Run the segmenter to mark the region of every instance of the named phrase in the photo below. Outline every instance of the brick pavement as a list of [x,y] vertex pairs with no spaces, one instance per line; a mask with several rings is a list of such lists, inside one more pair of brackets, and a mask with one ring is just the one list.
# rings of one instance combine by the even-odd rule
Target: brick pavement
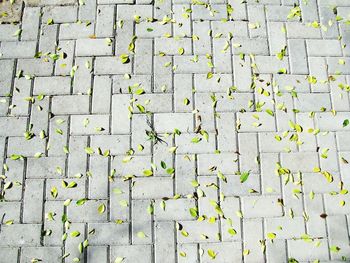
[[195,0],[36,0],[15,1],[13,9],[18,18],[7,17],[4,9],[0,12],[0,47],[0,263],[53,262],[121,263],[272,262],[348,262],[350,258],[350,201],[348,192],[350,167],[350,0],[213,0],[206,2]]

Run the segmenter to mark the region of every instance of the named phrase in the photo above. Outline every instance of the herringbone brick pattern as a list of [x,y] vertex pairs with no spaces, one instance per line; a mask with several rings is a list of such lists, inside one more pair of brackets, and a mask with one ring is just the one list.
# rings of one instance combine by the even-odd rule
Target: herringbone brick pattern
[[49,262],[128,263],[263,262],[341,262],[350,260],[350,203],[348,190],[350,183],[350,100],[350,0],[344,0],[151,0],[28,0],[23,2],[16,0],[12,4],[18,17],[13,19],[4,10],[0,10],[0,57],[0,263]]

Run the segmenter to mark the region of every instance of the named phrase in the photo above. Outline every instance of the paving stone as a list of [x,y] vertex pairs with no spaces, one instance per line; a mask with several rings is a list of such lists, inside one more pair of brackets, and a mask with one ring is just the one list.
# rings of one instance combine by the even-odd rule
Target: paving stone
[[191,134],[187,134],[183,133],[180,137],[176,138],[176,145],[178,146],[177,153],[182,154],[187,154],[192,153],[190,154],[201,153],[213,153],[215,149],[214,138],[214,134],[209,134],[209,138],[207,142],[205,139],[198,138],[201,140],[197,143],[192,142],[193,138],[196,142],[198,140],[196,134],[190,133]]
[[130,73],[131,71],[131,63],[126,64],[122,64],[120,60],[121,59],[119,59],[115,57],[97,57],[95,61],[95,65],[94,70],[95,70],[95,74],[101,75],[108,74],[119,74]]
[[318,159],[316,154],[312,152],[301,152],[297,153],[281,153],[281,162],[282,166],[287,167],[292,171],[296,171],[309,172],[313,171],[313,167],[318,167]]
[[[41,224],[12,224],[14,225],[6,226],[2,226],[0,234],[1,238],[0,245],[3,246],[7,247],[12,246],[22,246],[26,247],[31,246],[40,246],[40,236]],[[11,233],[16,233],[13,235],[9,233]]]
[[310,56],[316,56],[314,57],[321,56],[319,57],[326,56],[341,56],[342,54],[340,44],[338,40],[307,40],[306,43],[309,57]]
[[152,17],[152,6],[148,5],[120,5],[118,8],[117,13],[117,17],[118,19],[127,20],[133,20],[135,16],[140,16],[143,18],[147,18]]
[[68,6],[49,6],[43,8],[43,14],[42,19],[45,23],[46,22],[50,19],[51,19],[56,23],[71,23],[76,22],[77,18],[77,9],[76,7]]
[[244,113],[237,113],[237,119],[239,119],[241,124],[239,128],[239,132],[255,132],[259,131],[264,132],[270,132],[275,131],[275,123],[273,119],[268,114],[264,113],[254,113],[246,112]]
[[40,139],[36,137],[32,139],[28,140],[27,140],[23,137],[9,137],[8,144],[8,149],[7,153],[9,157],[10,156],[14,154],[17,155],[21,155],[29,157],[33,157],[38,153],[44,153],[45,151],[45,141]]
[[39,76],[49,76],[52,74],[53,68],[53,64],[50,62],[38,59],[19,59],[17,63],[17,68],[18,70],[22,70],[24,74]]
[[192,130],[193,124],[193,114],[185,113],[164,114],[160,113],[161,114],[155,114],[154,117],[154,127],[156,131],[161,133],[168,132],[173,132],[175,128],[176,129],[180,130],[182,132],[189,132]]
[[325,240],[321,240],[321,242],[319,246],[315,247],[313,243],[314,242],[309,243],[305,243],[305,241],[301,240],[290,240],[286,243],[288,243],[288,254],[290,258],[298,258],[299,260],[308,261],[317,259],[322,260],[328,260],[329,255],[328,252],[327,241]]
[[43,201],[44,193],[44,181],[39,179],[35,179],[31,180],[26,180],[26,186],[24,194],[24,198],[23,219],[24,223],[37,223],[41,222],[42,218]]
[[174,239],[175,241],[174,223],[172,222],[158,222],[155,227],[156,229],[155,252],[155,256],[156,262],[163,262],[163,260],[167,261],[168,260],[175,261],[175,257],[176,257],[175,253],[173,253],[175,249],[175,244]]
[[96,33],[97,38],[98,37],[109,37],[113,36],[113,32],[114,30],[113,26],[114,16],[114,11],[115,13],[114,6],[112,9],[110,5],[103,6],[99,5],[97,9]]
[[0,131],[0,136],[11,136],[9,135],[16,136],[21,136],[26,129],[27,123],[27,122],[26,118],[22,117],[0,117],[0,127],[1,133]]
[[135,179],[135,183],[133,189],[133,197],[136,199],[147,199],[156,198],[169,197],[173,196],[173,189],[172,180],[169,178],[159,178],[153,177],[155,178],[139,178]]
[[126,245],[124,246],[115,246],[111,247],[111,257],[113,260],[117,258],[124,258],[124,261],[129,263],[133,262],[138,263],[144,262],[145,259],[147,262],[152,261],[152,259],[151,246],[147,245]]
[[[183,236],[180,231],[177,231],[177,239],[179,243],[214,243],[217,241],[216,236],[219,230],[217,222],[211,224],[207,222],[203,221],[179,221],[179,222],[185,231],[189,233],[188,237]],[[207,239],[200,238],[202,234],[203,235],[207,236]]]
[[91,236],[90,241],[91,245],[127,245],[129,242],[129,235],[128,231],[129,227],[128,224],[103,223],[93,223],[89,224],[89,229],[95,229],[96,233],[95,235]]
[[[278,202],[278,196],[274,196],[270,196],[248,197],[246,197],[242,198],[243,204],[243,214],[246,218],[265,217],[277,217],[282,215],[282,208]],[[265,209],[268,207],[270,209]]]
[[93,25],[89,25],[82,23],[66,23],[68,24],[63,24],[60,28],[59,35],[60,39],[73,39],[88,38],[88,37],[93,35],[94,34],[94,30]]
[[[71,95],[69,96],[55,96],[52,101],[52,112],[55,114],[80,114],[89,113],[89,97],[84,95]],[[66,105],[68,106],[69,105],[71,107],[66,107]]]
[[2,247],[1,251],[0,252],[1,257],[0,262],[4,263],[6,262],[10,263],[14,263],[17,262],[18,258],[18,248]]
[[112,45],[108,44],[106,40],[104,39],[77,39],[76,44],[76,55],[79,56],[98,56],[111,55],[112,53]]
[[41,8],[35,7],[26,7],[24,10],[22,20],[22,29],[23,31],[21,35],[21,39],[24,40],[36,40],[39,30],[40,9]]
[[37,95],[41,94],[48,95],[66,95],[70,94],[71,84],[71,79],[68,77],[36,77],[34,81],[34,88],[33,93]]
[[[237,262],[241,260],[241,250],[242,250],[241,246],[239,242],[229,242],[231,243],[226,243],[206,244],[202,244],[201,247],[204,251],[208,251],[208,249],[215,251],[216,254],[217,252],[217,256],[215,259],[219,260],[221,262],[226,263],[234,261]],[[202,262],[211,262],[212,258],[207,254],[209,253],[204,253],[201,258]]]
[[24,247],[22,251],[21,256],[21,260],[24,262],[28,260],[29,259],[37,258],[43,260],[41,261],[50,260],[48,261],[53,262],[57,263],[61,261],[62,253],[61,248],[59,247]]
[[161,202],[159,199],[155,204],[155,216],[156,220],[160,221],[183,220],[192,220],[193,218],[189,212],[189,209],[195,207],[195,202],[192,201],[194,200],[186,199],[180,199],[174,200],[170,199],[165,202],[166,204],[165,209],[161,208]]
[[[96,212],[97,211],[99,206],[104,203],[104,204],[107,202],[102,201],[92,200],[88,200],[82,205],[77,205],[76,202],[72,201],[72,203],[67,212],[71,221],[74,222],[84,222],[93,223],[97,222],[101,223],[107,221],[107,217],[106,213],[97,215]],[[99,225],[103,229],[107,230],[107,229],[112,227],[112,223],[107,223],[104,225],[96,224]],[[113,223],[116,228],[114,229],[120,229],[124,231],[125,226],[120,226],[114,223]],[[91,242],[92,245],[100,244],[97,240],[95,244],[95,242]],[[97,235],[102,235],[100,230],[100,233]],[[84,199],[84,196],[80,197]],[[80,216],[84,214],[84,217]],[[103,243],[102,241],[100,245]],[[90,227],[93,228],[95,227]]]
[[109,116],[107,115],[73,115],[75,116],[71,116],[71,134],[76,135],[101,134],[105,134],[109,132]]
[[1,46],[0,52],[2,53],[4,58],[30,58],[34,57],[36,48],[36,42],[34,41],[22,41],[20,42],[3,42]]
[[11,41],[18,40],[18,36],[15,35],[15,33],[19,28],[19,26],[14,24],[1,24],[0,27],[1,36],[0,39],[2,41]]

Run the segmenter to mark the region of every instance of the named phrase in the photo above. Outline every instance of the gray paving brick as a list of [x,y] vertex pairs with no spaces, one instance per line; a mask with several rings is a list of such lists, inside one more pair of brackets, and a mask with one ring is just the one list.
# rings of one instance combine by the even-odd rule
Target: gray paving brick
[[126,64],[122,64],[119,58],[113,57],[97,57],[95,61],[95,65],[94,70],[95,74],[101,75],[108,74],[121,74],[130,73],[131,71],[131,63]]
[[[25,247],[32,246],[39,246],[40,244],[40,234],[41,224],[13,224],[15,225],[6,226],[2,226],[0,234],[1,238],[0,245],[3,246],[7,247],[12,246],[21,246]],[[13,235],[9,233],[14,233],[14,235]]]
[[39,30],[40,9],[41,8],[35,7],[26,7],[24,10],[22,20],[22,30],[21,39],[24,40],[36,40]]
[[36,48],[36,42],[34,41],[23,41],[19,42],[2,42],[1,48],[0,50],[1,54],[2,52],[3,58],[30,58],[34,57]]
[[124,157],[122,156],[118,156],[114,159],[112,163],[112,167],[115,168],[119,167],[119,168],[116,172],[117,175],[121,175],[124,176],[132,174],[133,175],[138,176],[142,174],[143,174],[143,170],[150,169],[150,156],[143,156],[139,155],[141,156],[136,156],[132,157],[129,161],[123,161]]
[[96,33],[95,31],[97,37],[109,37],[113,36],[114,28],[113,29],[114,13],[115,11],[113,6],[105,5],[107,6],[99,5],[97,8]]
[[77,18],[77,7],[67,6],[49,6],[43,8],[43,14],[42,19],[45,23],[46,22],[50,19],[51,19],[56,23],[71,23],[76,22]]
[[44,24],[41,27],[40,33],[39,50],[39,51],[46,52],[50,52],[55,53],[56,44],[57,40],[57,33],[59,29],[57,24],[50,25]]
[[139,178],[135,179],[135,183],[133,189],[133,197],[136,199],[145,199],[158,198],[169,197],[173,196],[173,187],[171,178],[158,178],[155,177],[151,178]]
[[[52,100],[52,112],[55,114],[80,114],[89,113],[89,96],[85,95],[72,95],[70,96],[55,96]],[[69,107],[65,107],[68,106],[69,104]]]
[[306,261],[318,259],[321,260],[328,260],[329,255],[328,252],[327,241],[322,239],[320,245],[316,247],[314,246],[314,242],[306,243],[302,240],[290,240],[286,243],[288,243],[288,254],[290,258],[297,258],[300,260]]
[[308,54],[310,56],[340,56],[342,55],[340,43],[338,40],[318,40],[314,39],[316,40],[307,40],[306,42]]
[[22,70],[24,74],[39,76],[50,76],[52,73],[53,69],[53,65],[51,62],[38,59],[19,59],[17,63],[17,70]]
[[[60,39],[73,39],[88,38],[88,37],[93,35],[94,34],[94,30],[93,25],[88,25],[84,23],[68,23],[61,26],[60,25],[60,30],[59,35]],[[84,40],[79,40],[82,41]]]
[[[106,202],[94,200],[88,200],[82,205],[76,205],[74,201],[72,201],[72,203],[69,207],[67,212],[71,221],[74,222],[86,222],[90,223],[91,228],[89,229],[96,228],[91,226],[93,222],[94,223],[100,223],[105,222],[107,221],[107,217],[106,213],[102,214],[98,214],[98,208],[101,204]],[[106,230],[109,228],[107,227],[112,227],[112,223],[106,223],[105,225],[99,224],[101,228]],[[114,223],[113,224],[117,230],[120,226]],[[97,240],[95,244],[92,240],[91,245],[98,244],[99,244]],[[103,235],[100,230],[98,234],[99,235]],[[120,229],[123,230],[124,226],[121,226]],[[80,216],[84,214],[84,217]],[[122,240],[122,236],[120,237],[121,239],[119,240]],[[100,243],[101,244],[104,242]]]
[[35,156],[35,154],[40,153],[44,153],[45,151],[45,141],[38,138],[39,137],[32,138],[34,139],[27,140],[23,137],[9,137],[8,142],[8,148],[7,155],[10,156],[14,154],[16,155],[31,156]]
[[34,81],[34,88],[33,93],[37,95],[41,94],[48,95],[66,95],[70,94],[71,84],[71,79],[68,77],[36,77]]
[[[278,196],[269,195],[269,196],[250,197],[246,197],[242,198],[243,213],[244,217],[248,218],[265,217],[274,217],[281,216],[282,214],[282,208],[280,204],[278,202]],[[268,207],[270,209],[265,209]]]
[[112,45],[109,45],[106,39],[77,39],[76,44],[76,55],[79,56],[100,56],[111,55],[112,53]]
[[91,235],[90,241],[91,245],[127,245],[129,242],[129,230],[128,232],[129,227],[128,224],[103,223],[92,223],[90,224],[89,225],[89,229],[95,229],[95,233],[92,237]]
[[109,116],[107,115],[73,115],[75,116],[71,116],[71,134],[76,135],[101,134],[105,134],[109,132]]
[[26,247],[22,249],[21,257],[21,261],[25,262],[29,259],[31,259],[35,258],[40,259],[43,261],[50,260],[48,261],[57,263],[62,261],[61,260],[62,252],[60,247]]
[[115,246],[111,247],[111,258],[113,259],[120,258],[124,258],[124,261],[130,263],[132,262],[139,263],[143,262],[145,259],[148,263],[148,261],[152,261],[152,253],[151,251],[152,249],[150,245],[126,245],[122,246]]
[[10,93],[11,87],[11,78],[14,71],[15,71],[14,66],[14,61],[12,60],[0,60],[0,68],[2,69],[0,75],[0,95],[3,96]]
[[14,24],[1,24],[0,27],[1,36],[0,40],[3,41],[11,41],[18,40],[18,36],[15,36],[14,34],[19,28],[19,26]]
[[43,195],[44,187],[44,181],[39,179],[35,179],[31,180],[26,180],[26,182],[24,195],[23,222],[26,223],[40,223],[42,219],[43,200],[44,194]]

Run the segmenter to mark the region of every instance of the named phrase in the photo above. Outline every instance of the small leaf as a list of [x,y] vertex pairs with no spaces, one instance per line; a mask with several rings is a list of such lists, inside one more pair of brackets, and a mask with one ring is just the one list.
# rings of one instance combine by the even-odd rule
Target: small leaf
[[98,210],[99,214],[103,214],[104,213],[106,208],[105,204],[101,204],[98,208]]
[[153,175],[153,171],[151,170],[145,170],[144,169],[143,174],[148,177]]
[[141,231],[137,233],[137,236],[140,238],[146,238],[146,234],[143,232]]
[[248,172],[242,172],[240,178],[240,182],[243,183],[247,180],[250,174],[250,171],[246,171]]
[[217,253],[210,249],[209,248],[207,252],[208,254],[211,259],[215,259],[217,255]]
[[80,232],[78,231],[74,231],[70,233],[71,238],[72,237],[76,237],[80,236]]
[[233,229],[233,228],[229,228],[231,229],[228,229],[228,233],[233,236],[237,234],[236,230]]
[[94,150],[90,147],[85,147],[85,150],[87,154],[92,155],[94,152]]
[[268,233],[267,232],[267,237],[272,240],[276,238],[276,234],[274,233],[270,233],[272,232]]
[[123,64],[125,64],[129,62],[130,61],[129,57],[130,56],[126,54],[122,54],[121,56],[120,54],[120,59]]
[[115,263],[122,263],[124,261],[124,257],[117,257],[114,262]]

